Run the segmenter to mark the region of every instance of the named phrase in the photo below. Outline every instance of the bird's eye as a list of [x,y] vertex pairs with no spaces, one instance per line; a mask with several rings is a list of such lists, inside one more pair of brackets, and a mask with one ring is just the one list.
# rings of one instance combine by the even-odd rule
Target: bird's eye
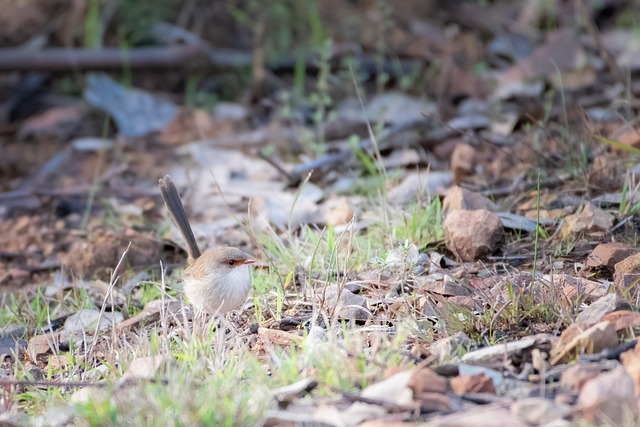
[[236,263],[236,261],[234,260],[231,260],[227,261],[227,264],[230,266],[234,266]]

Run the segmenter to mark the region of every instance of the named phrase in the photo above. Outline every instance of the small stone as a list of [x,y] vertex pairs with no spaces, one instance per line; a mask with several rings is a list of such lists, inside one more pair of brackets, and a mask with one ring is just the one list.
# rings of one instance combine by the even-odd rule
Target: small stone
[[352,203],[345,197],[341,197],[337,198],[331,198],[324,202],[322,208],[324,219],[327,225],[337,226],[349,223],[352,219],[354,214]]
[[275,329],[263,328],[259,328],[258,332],[258,336],[256,344],[256,349],[261,350],[276,347],[287,349],[292,346],[294,346],[297,342],[301,341],[301,337],[290,332]]
[[516,401],[511,407],[511,412],[529,424],[538,425],[546,424],[558,419],[562,419],[569,416],[572,412],[571,406],[557,403],[547,399],[538,397],[532,397]]
[[590,305],[580,313],[577,316],[576,321],[580,323],[598,323],[605,315],[618,310],[630,310],[631,307],[628,301],[616,294],[612,293],[600,298]]
[[123,375],[118,381],[119,384],[132,380],[149,381],[153,380],[166,373],[173,360],[165,356],[158,355],[156,356],[152,356],[142,357],[135,359],[128,365],[127,369]]
[[475,193],[471,191],[454,185],[448,192],[443,201],[443,213],[445,216],[449,213],[456,210],[487,210],[492,212],[496,212],[497,208],[493,202],[479,193]]
[[581,331],[568,328],[562,335],[552,350],[552,355],[551,364],[554,365],[568,361],[575,357],[580,353],[593,354],[597,353],[605,349],[617,346],[619,341],[613,323],[607,321],[602,321],[586,329],[588,324],[576,324],[584,326],[585,330]]
[[404,268],[408,266],[412,266],[417,264],[419,257],[419,253],[418,248],[412,244],[408,247],[398,247],[391,250],[388,254],[385,261],[388,267],[397,267]]
[[640,313],[629,310],[618,310],[610,313],[604,316],[601,320],[612,322],[618,335],[624,337],[631,334],[635,337],[637,335],[634,333],[640,326]]
[[70,334],[75,332],[79,332],[85,334],[94,334],[97,326],[97,332],[105,330],[123,321],[123,317],[122,313],[116,312],[104,312],[94,309],[82,309],[67,318],[64,324],[64,330]]
[[496,390],[491,378],[482,374],[476,375],[461,375],[451,379],[451,388],[454,393],[460,395],[467,393],[489,393],[494,394]]
[[580,277],[576,277],[566,274],[559,273],[557,274],[548,274],[543,276],[544,280],[554,284],[556,288],[561,289],[567,299],[572,300],[578,299],[581,301],[589,304],[608,294],[608,285],[598,282]]
[[407,385],[412,392],[413,400],[420,403],[422,409],[427,408],[448,411],[452,402],[448,399],[442,400],[436,396],[445,396],[450,388],[447,379],[439,375],[430,369],[425,368],[414,371]]
[[601,235],[608,231],[612,228],[614,220],[614,216],[588,202],[580,212],[567,216],[563,223],[560,233],[563,240],[574,239],[583,235]]
[[[365,297],[353,293],[346,289],[339,290],[338,285],[329,285],[324,292],[324,307],[328,310],[329,315],[333,315],[336,309],[338,318],[347,320],[352,319],[359,321],[366,321],[371,317],[371,313],[368,309],[367,301]],[[320,297],[322,297],[322,291],[320,291]]]
[[464,261],[473,261],[491,254],[495,251],[504,238],[504,230],[501,222],[498,216],[494,213],[484,210],[476,210],[470,211],[460,210],[451,212],[444,221],[444,228],[445,242],[448,249]]
[[70,403],[75,404],[85,404],[91,402],[99,402],[104,401],[110,397],[110,394],[103,388],[98,387],[94,386],[87,386],[77,390],[71,395],[70,399]]
[[617,292],[634,298],[637,295],[640,281],[640,253],[628,257],[614,265],[614,283],[613,285]]
[[28,343],[22,339],[11,335],[3,336],[5,335],[0,335],[0,362],[2,362],[5,358],[19,356],[23,350],[27,349]]
[[632,255],[637,254],[640,250],[624,243],[618,242],[614,242],[612,243],[604,243],[600,244],[594,248],[587,258],[585,265],[589,268],[594,269],[605,269],[613,271],[614,268],[617,263]]
[[40,356],[46,355],[52,352],[52,348],[55,348],[56,344],[59,340],[59,331],[51,333],[47,333],[34,336],[30,339],[27,346],[27,350],[31,361],[35,362],[38,358]]
[[619,366],[613,370],[602,374],[586,382],[580,393],[578,400],[577,407],[583,410],[583,418],[588,422],[600,425],[628,425],[629,417],[638,414],[638,406],[635,398],[633,381],[623,367]]
[[593,404],[604,399],[612,398],[627,399],[634,399],[634,385],[632,380],[623,367],[620,366],[611,371],[603,373],[592,379],[586,382],[580,393],[578,401],[578,405],[583,408],[589,407]]
[[580,392],[586,382],[598,376],[602,371],[602,367],[597,364],[592,364],[578,363],[571,366],[564,371],[561,378],[561,386],[570,388],[575,392]]

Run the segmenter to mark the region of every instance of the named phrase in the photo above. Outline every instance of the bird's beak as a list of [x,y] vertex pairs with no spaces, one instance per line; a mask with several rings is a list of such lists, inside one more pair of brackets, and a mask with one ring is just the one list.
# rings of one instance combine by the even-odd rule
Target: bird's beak
[[249,258],[249,259],[242,260],[241,263],[242,264],[252,264],[256,262],[256,260],[254,259]]

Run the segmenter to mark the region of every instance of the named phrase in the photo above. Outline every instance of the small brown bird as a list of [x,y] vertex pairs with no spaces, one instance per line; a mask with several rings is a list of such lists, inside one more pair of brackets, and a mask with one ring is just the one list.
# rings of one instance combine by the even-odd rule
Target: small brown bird
[[159,180],[159,186],[162,197],[171,217],[181,233],[187,244],[188,259],[188,266],[183,273],[184,289],[187,296],[197,311],[213,314],[220,313],[226,313],[242,306],[250,289],[250,277],[249,264],[256,262],[253,258],[238,248],[226,247],[211,249],[201,253],[188,220],[185,210],[176,187],[168,175]]

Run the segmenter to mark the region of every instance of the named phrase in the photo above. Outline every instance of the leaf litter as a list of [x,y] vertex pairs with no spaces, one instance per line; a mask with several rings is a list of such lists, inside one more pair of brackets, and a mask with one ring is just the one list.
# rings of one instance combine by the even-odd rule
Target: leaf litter
[[[0,294],[1,403],[14,424],[27,413],[39,423],[57,413],[55,425],[91,418],[103,404],[117,409],[117,425],[131,425],[155,413],[170,401],[181,402],[176,424],[231,421],[237,425],[535,425],[576,422],[621,424],[638,419],[638,253],[638,229],[634,163],[637,153],[635,33],[616,23],[630,13],[620,1],[542,9],[539,2],[496,2],[424,3],[416,10],[387,2],[355,6],[346,1],[322,11],[353,16],[352,50],[337,35],[328,54],[304,65],[317,73],[302,76],[310,95],[297,94],[284,57],[277,66],[263,60],[266,44],[253,45],[254,76],[268,75],[253,101],[217,102],[215,107],[182,103],[168,82],[136,68],[137,80],[128,87],[107,74],[89,74],[82,84],[86,100],[50,98],[33,112],[21,108],[30,99],[13,96],[2,100],[0,185]],[[236,245],[258,256],[252,292],[242,309],[223,319],[198,319],[181,296],[180,271],[186,260],[183,243],[161,206],[154,181],[169,172],[182,192],[196,236],[202,246]],[[399,58],[411,59],[418,72],[403,70]],[[368,67],[366,55],[376,51],[377,67]],[[0,76],[0,86],[14,83],[15,76]],[[180,392],[198,390],[188,403]],[[340,18],[323,21],[329,32]],[[216,85],[212,77],[197,95]],[[620,83],[617,67],[630,79]],[[370,22],[385,22],[372,33]],[[343,67],[348,58],[362,61]]]

